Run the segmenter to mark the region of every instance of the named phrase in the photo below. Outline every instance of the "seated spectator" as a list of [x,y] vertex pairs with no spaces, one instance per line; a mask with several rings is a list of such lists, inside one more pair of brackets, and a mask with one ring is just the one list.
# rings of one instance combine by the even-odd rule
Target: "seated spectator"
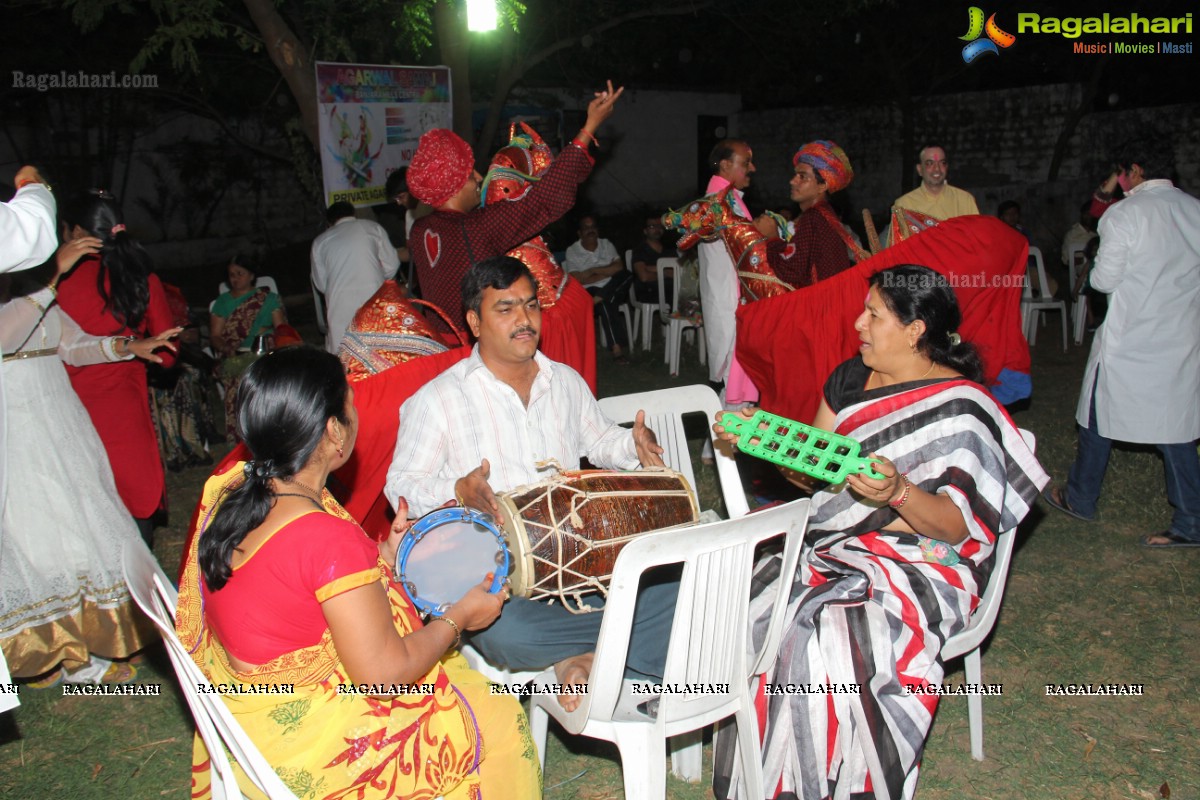
[[225,390],[226,430],[230,441],[236,437],[235,413],[236,389],[243,372],[258,356],[251,351],[258,336],[274,334],[274,329],[287,323],[280,297],[265,287],[256,287],[258,264],[248,254],[234,254],[226,268],[230,290],[219,297],[212,306],[210,317],[210,339],[213,353],[219,361],[217,375]]
[[[655,215],[646,219],[643,231],[644,239],[632,253],[632,266],[635,278],[634,293],[638,301],[646,303],[659,303],[659,297],[657,273],[658,269],[657,262],[659,258],[676,256],[676,251],[672,248],[667,248],[663,243],[664,228],[661,218]],[[669,303],[673,290],[673,271],[667,267],[663,284],[664,299]]]
[[179,336],[176,363],[167,369],[152,363],[146,367],[151,411],[156,430],[160,454],[167,469],[178,472],[186,467],[211,464],[208,443],[216,440],[207,400],[211,387],[213,360],[200,349],[198,328],[193,323],[186,298],[178,287],[162,282],[174,325],[182,329]]
[[1020,204],[1012,200],[1007,200],[1000,203],[997,210],[997,216],[1008,225],[1023,235],[1026,239],[1031,241],[1027,230],[1021,223],[1022,214]]
[[627,333],[621,318],[620,307],[628,301],[630,283],[635,279],[625,268],[624,261],[611,241],[600,238],[595,216],[586,216],[580,219],[579,240],[567,249],[564,268],[583,285],[593,297],[596,312],[614,359],[619,364],[629,364],[623,350],[629,346]]
[[[252,460],[212,476],[203,491],[197,529],[185,558],[176,623],[180,639],[210,684],[233,689],[221,697],[267,762],[299,796],[317,786],[321,797],[392,798],[541,798],[539,764],[525,717],[515,697],[496,695],[456,650],[461,633],[486,627],[497,619],[508,592],[488,594],[489,575],[426,625],[394,578],[396,548],[409,525],[404,499],[387,539],[377,542],[368,537],[324,487],[330,473],[350,460],[359,430],[353,394],[338,358],[315,348],[297,347],[278,350],[252,364],[239,389],[238,419]],[[280,682],[290,685],[289,693],[260,692]],[[208,756],[201,747],[195,750],[201,764]]]
[[1097,219],[1091,215],[1092,201],[1088,200],[1080,206],[1078,219],[1064,236],[1061,251],[1061,260],[1064,266],[1070,267],[1070,252],[1075,247],[1081,247],[1097,236]]

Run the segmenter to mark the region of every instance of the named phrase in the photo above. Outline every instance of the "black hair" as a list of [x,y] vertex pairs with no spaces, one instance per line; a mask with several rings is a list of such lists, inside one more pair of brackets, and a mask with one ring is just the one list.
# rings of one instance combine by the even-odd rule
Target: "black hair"
[[926,149],[941,149],[945,155],[946,151],[942,145],[934,143],[926,144],[919,148],[916,154],[916,164],[921,165],[923,164],[922,155]]
[[491,257],[472,265],[465,274],[461,284],[464,309],[473,311],[477,314],[481,313],[483,293],[486,288],[506,290],[523,277],[528,278],[536,295],[539,287],[537,280],[521,260],[509,256],[501,255]]
[[349,201],[338,201],[329,206],[326,212],[326,219],[329,224],[332,224],[343,218],[355,216],[355,211],[354,207]]
[[257,258],[249,252],[237,252],[229,260],[226,266],[226,272],[229,266],[236,265],[249,272],[256,279],[260,272],[260,266]]
[[255,361],[244,374],[237,391],[237,429],[254,459],[246,464],[245,479],[229,490],[198,544],[198,560],[209,591],[220,590],[232,575],[231,558],[248,533],[262,524],[275,501],[270,482],[272,478],[288,479],[302,469],[309,461],[324,436],[330,417],[348,425],[345,406],[349,387],[341,360],[325,351],[304,345],[282,348]]
[[744,140],[738,139],[723,139],[716,144],[710,153],[707,163],[714,175],[719,174],[721,161],[732,160],[735,153],[734,146],[741,145],[748,146]]
[[997,217],[1002,217],[1009,209],[1014,209],[1020,212],[1021,208],[1020,204],[1014,200],[1005,200],[998,205],[997,212]]
[[119,203],[106,192],[99,191],[90,194],[76,205],[67,221],[78,225],[90,234],[101,240],[100,265],[97,275],[97,290],[105,306],[124,327],[137,330],[144,320],[149,301],[149,276],[153,270],[152,259],[142,246],[124,229],[124,221]]
[[1128,170],[1135,164],[1140,166],[1145,180],[1170,178],[1175,170],[1174,154],[1171,142],[1164,137],[1157,135],[1147,135],[1127,140],[1119,146],[1114,157],[1115,164],[1122,170]]
[[917,343],[917,349],[936,363],[951,368],[976,383],[982,383],[984,379],[982,362],[974,345],[961,339],[957,344],[951,342],[950,335],[956,332],[961,322],[961,313],[953,290],[944,275],[924,266],[903,264],[875,273],[869,280],[870,286],[876,287],[889,310],[906,326],[919,319],[924,322],[926,330]]
[[398,196],[409,192],[407,181],[407,167],[401,167],[388,175],[385,185],[385,196],[390,201],[394,201]]

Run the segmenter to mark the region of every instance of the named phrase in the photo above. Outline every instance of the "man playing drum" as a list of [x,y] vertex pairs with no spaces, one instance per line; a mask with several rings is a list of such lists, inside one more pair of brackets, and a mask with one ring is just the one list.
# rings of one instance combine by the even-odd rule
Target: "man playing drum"
[[[452,500],[499,517],[496,494],[546,479],[558,469],[578,469],[582,456],[598,467],[617,469],[663,466],[661,447],[639,411],[632,432],[607,419],[578,373],[538,352],[541,315],[534,278],[519,260],[499,255],[477,263],[464,276],[462,290],[467,322],[477,342],[471,356],[442,373],[403,404],[395,452],[384,492],[394,509],[403,497],[411,514],[418,517]],[[561,684],[586,683],[601,622],[601,613],[573,614],[561,606],[514,597],[491,628],[470,634],[470,641],[490,663],[513,670],[542,669],[553,663]],[[655,679],[662,675],[678,583],[668,580],[642,584],[635,614],[627,666],[630,671]],[[568,711],[579,705],[577,696],[563,695],[559,700]]]

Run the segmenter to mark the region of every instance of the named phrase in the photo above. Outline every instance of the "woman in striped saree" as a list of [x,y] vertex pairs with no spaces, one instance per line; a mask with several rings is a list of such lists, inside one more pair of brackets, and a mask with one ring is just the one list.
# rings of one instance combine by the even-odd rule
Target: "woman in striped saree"
[[[815,492],[800,566],[791,593],[780,655],[760,686],[760,714],[765,715],[764,783],[768,796],[779,798],[897,798],[914,796],[921,755],[939,697],[920,688],[940,685],[944,670],[938,654],[944,641],[964,627],[987,585],[997,535],[1020,522],[1048,479],[1002,407],[979,384],[982,369],[976,351],[955,334],[961,315],[947,279],[925,267],[902,265],[873,275],[864,311],[854,323],[861,342],[858,355],[837,368],[827,382],[815,425],[856,439],[873,458],[881,480],[859,474]],[[752,641],[760,645],[778,586],[779,555],[758,563],[751,610]],[[718,798],[733,797],[737,780],[734,736],[719,741],[714,789]]]

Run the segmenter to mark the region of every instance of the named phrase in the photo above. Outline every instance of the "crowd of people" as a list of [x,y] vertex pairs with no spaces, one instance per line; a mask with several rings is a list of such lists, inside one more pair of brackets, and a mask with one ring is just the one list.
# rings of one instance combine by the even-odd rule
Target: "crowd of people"
[[[246,686],[288,682],[293,694],[235,693],[223,699],[284,781],[362,797],[540,797],[541,777],[525,714],[514,698],[493,693],[457,650],[469,643],[492,665],[511,670],[554,669],[562,685],[587,684],[603,615],[513,596],[490,575],[425,621],[397,576],[397,549],[419,517],[451,505],[500,516],[500,496],[582,465],[632,471],[663,467],[663,449],[641,412],[630,429],[608,420],[595,399],[594,318],[615,362],[629,358],[621,305],[657,301],[659,288],[686,280],[682,266],[659,276],[658,259],[672,254],[660,217],[647,216],[629,262],[585,213],[562,263],[542,258],[541,231],[570,212],[594,164],[590,148],[623,92],[609,83],[589,105],[581,131],[512,202],[489,202],[470,146],[448,129],[425,132],[408,168],[388,180],[387,195],[403,218],[401,247],[347,203],[334,203],[311,251],[311,283],[324,299],[325,348],[297,345],[281,299],[248,253],[228,259],[228,287],[209,308],[210,361],[186,360],[188,318],[126,227],[119,202],[103,193],[60,208],[36,169],[17,173],[17,195],[0,209],[5,273],[53,263],[48,284],[5,288],[0,320],[3,362],[0,493],[0,644],[11,675],[43,684],[132,680],[149,632],[120,578],[122,549],[150,545],[164,493],[163,457],[188,465],[208,456],[199,397],[201,379],[215,375],[225,398],[226,433],[237,445],[204,486],[179,583],[178,636],[211,683]],[[945,271],[910,262],[879,267],[829,202],[855,178],[848,154],[831,139],[803,143],[791,159],[790,197],[798,213],[752,215],[744,196],[758,168],[748,142],[728,138],[711,151],[706,195],[726,194],[738,221],[759,231],[767,267],[793,290],[832,285],[849,297],[857,351],[824,379],[811,424],[858,440],[876,470],[829,486],[781,469],[813,501],[800,567],[792,585],[778,585],[780,552],[767,550],[756,565],[751,617],[763,617],[781,592],[790,596],[780,656],[758,684],[857,684],[865,689],[843,703],[808,694],[761,696],[764,785],[773,797],[913,796],[937,697],[899,691],[899,686],[941,682],[940,646],[966,625],[986,587],[997,539],[1024,518],[1038,498],[1081,521],[1092,521],[1113,440],[1154,444],[1164,456],[1171,525],[1141,541],[1148,548],[1200,547],[1200,328],[1200,202],[1171,185],[1171,153],[1155,139],[1132,141],[1068,238],[1095,253],[1074,291],[1104,293],[1110,304],[1093,342],[1077,412],[1079,449],[1065,485],[1053,485],[989,386],[986,348],[964,339],[965,306]],[[740,266],[719,237],[698,245],[699,287],[711,378],[725,409],[751,415],[773,376],[739,358]],[[401,311],[377,316],[398,341],[424,338],[446,368],[394,392],[402,365],[350,377],[337,352],[381,296]],[[922,227],[962,231],[979,212],[973,196],[949,184],[946,150],[928,145],[917,155],[918,188],[896,199],[890,233],[903,240]],[[679,582],[669,571],[638,587],[626,676],[652,682],[662,677]],[[390,507],[382,531],[346,509],[326,486],[346,481],[375,486]],[[722,734],[716,742],[715,796],[739,797],[737,741]],[[441,310],[418,326],[396,272],[410,258],[423,301]],[[170,369],[178,359],[191,367],[164,390],[148,384],[146,363]],[[383,466],[364,463],[364,449],[390,451]],[[374,420],[381,414],[399,423],[393,441]],[[744,641],[755,649],[765,627],[758,618]],[[1015,203],[998,214],[1021,234]],[[992,218],[987,235],[1016,238]],[[582,698],[566,691],[559,700],[570,711]],[[733,439],[716,419],[714,437]]]

